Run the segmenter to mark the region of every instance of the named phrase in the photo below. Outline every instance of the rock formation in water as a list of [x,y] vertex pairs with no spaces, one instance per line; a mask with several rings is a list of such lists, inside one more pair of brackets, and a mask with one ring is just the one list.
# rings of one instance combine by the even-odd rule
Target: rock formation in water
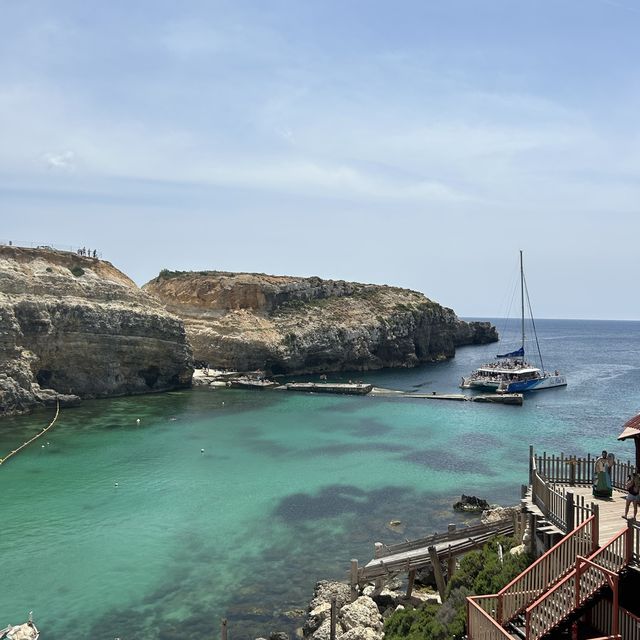
[[274,374],[378,369],[385,367],[411,367],[424,362],[432,362],[454,357],[456,345],[490,343],[499,339],[495,327],[485,322],[469,323],[459,320],[451,309],[445,308],[414,291],[392,287],[322,279],[242,273],[208,272],[172,272],[166,270],[142,288],[158,298],[170,311],[183,319],[196,361],[206,362],[213,367],[241,370],[264,369]]
[[153,298],[139,289],[131,280],[108,262],[61,251],[0,246],[0,415],[25,412],[35,407],[53,403],[58,396],[64,402],[72,402],[78,398],[111,396],[156,391],[190,385],[192,370],[191,349],[186,341],[183,323],[169,313]]

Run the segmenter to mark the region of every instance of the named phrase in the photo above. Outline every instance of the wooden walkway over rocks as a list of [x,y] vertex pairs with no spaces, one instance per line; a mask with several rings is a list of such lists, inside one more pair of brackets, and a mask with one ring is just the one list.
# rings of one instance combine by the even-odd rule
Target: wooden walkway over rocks
[[416,570],[432,566],[440,594],[444,599],[444,577],[441,570],[441,562],[446,561],[449,576],[453,574],[455,567],[455,558],[472,550],[481,548],[490,539],[499,535],[513,535],[518,525],[511,519],[489,524],[479,524],[458,529],[456,525],[449,525],[447,532],[433,534],[423,538],[391,545],[385,545],[379,542],[375,543],[374,558],[363,567],[358,567],[358,560],[352,560],[351,579],[352,591],[371,581],[375,581],[377,588],[381,588],[385,582],[402,573],[407,573],[409,578],[407,597],[411,596]]
[[[614,640],[640,640],[640,608],[632,612],[620,605],[620,582],[630,576],[629,571],[640,568],[640,527],[635,520],[623,520],[626,477],[632,468],[630,463],[616,464],[612,474],[613,496],[607,499],[592,497],[593,459],[568,456],[537,456],[530,449],[529,486],[523,487],[523,507],[528,513],[529,541],[533,549],[546,549],[538,559],[497,594],[467,598],[467,631],[469,640],[540,640],[546,635],[572,628],[572,636],[578,638],[578,624],[591,632],[586,637]],[[631,601],[627,606],[639,607]]]

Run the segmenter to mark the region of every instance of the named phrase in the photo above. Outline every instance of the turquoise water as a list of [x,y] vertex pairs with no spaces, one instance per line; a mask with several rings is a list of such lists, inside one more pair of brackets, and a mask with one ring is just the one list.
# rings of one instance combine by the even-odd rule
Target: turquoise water
[[[640,381],[640,323],[540,321],[538,328],[548,366],[568,373],[570,387],[529,396],[523,408],[397,398],[346,397],[235,390],[195,390],[132,398],[86,402],[82,407],[63,411],[53,431],[0,469],[1,560],[0,626],[21,621],[32,608],[44,639],[216,638],[221,617],[228,617],[231,639],[252,638],[276,629],[292,632],[303,622],[294,612],[307,605],[316,579],[345,577],[351,557],[368,562],[375,541],[393,542],[429,533],[449,523],[466,521],[450,509],[461,493],[471,493],[495,502],[514,503],[526,478],[528,444],[553,452],[598,453],[604,446],[626,458],[633,456],[632,446],[614,441],[624,420],[639,410],[637,392]],[[460,349],[454,361],[412,370],[347,375],[397,389],[452,392],[462,376],[495,352],[496,345]],[[50,411],[0,422],[0,452],[10,451],[49,422]],[[404,524],[394,531],[387,522],[398,519]]]

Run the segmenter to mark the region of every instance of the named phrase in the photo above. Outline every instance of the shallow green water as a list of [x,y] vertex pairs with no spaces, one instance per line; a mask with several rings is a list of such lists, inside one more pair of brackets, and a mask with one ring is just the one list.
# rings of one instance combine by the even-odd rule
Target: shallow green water
[[[277,629],[292,632],[303,620],[285,613],[306,606],[316,579],[345,577],[351,557],[368,562],[375,540],[391,542],[425,534],[464,518],[453,513],[450,506],[462,492],[514,504],[526,479],[528,444],[556,450],[598,451],[604,444],[624,453],[631,448],[611,442],[621,424],[613,406],[623,415],[632,410],[619,387],[620,377],[639,379],[631,356],[600,365],[608,373],[593,383],[591,372],[594,351],[574,349],[557,352],[556,359],[568,358],[572,388],[537,395],[522,408],[419,400],[348,397],[226,390],[197,390],[85,403],[81,408],[65,410],[41,447],[40,441],[0,468],[2,590],[0,594],[0,625],[22,621],[32,608],[44,639],[216,638],[220,618],[228,617],[231,638],[252,638]],[[395,388],[454,391],[457,380],[483,357],[488,348],[460,350],[455,362],[411,371],[370,374],[367,379]],[[48,423],[51,415],[45,413],[2,421],[0,451],[9,451]],[[577,342],[590,345],[603,327],[570,326],[571,331],[587,331]],[[569,330],[552,326],[547,331],[551,350],[555,333]],[[387,522],[397,519],[404,525],[392,531]]]

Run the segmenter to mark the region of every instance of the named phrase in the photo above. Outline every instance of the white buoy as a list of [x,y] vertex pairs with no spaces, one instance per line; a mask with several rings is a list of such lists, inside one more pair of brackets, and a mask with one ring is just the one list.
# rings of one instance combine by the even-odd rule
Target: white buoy
[[115,481],[115,485],[113,486],[118,487],[119,486],[117,481],[116,483]]
[[136,423],[139,424],[140,424],[140,419],[138,419],[140,418],[136,419]]
[[204,448],[201,448],[201,453],[204,453],[205,449],[204,451]]
[[222,403],[223,407],[225,403],[224,404],[224,400]]
[[45,448],[45,445],[41,445],[42,448]]

